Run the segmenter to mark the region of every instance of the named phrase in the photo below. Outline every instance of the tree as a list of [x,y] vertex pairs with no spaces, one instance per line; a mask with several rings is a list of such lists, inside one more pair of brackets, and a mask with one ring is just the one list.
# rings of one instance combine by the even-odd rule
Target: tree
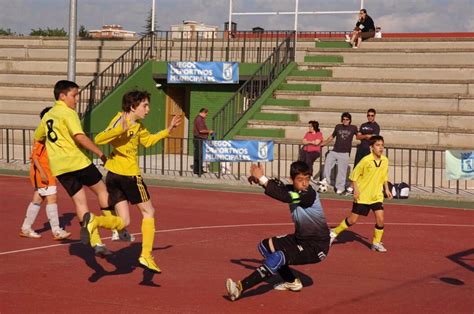
[[13,32],[12,32],[10,28],[6,29],[0,28],[0,36],[12,36],[17,34]]
[[80,25],[79,31],[78,34],[80,38],[88,38],[90,37],[89,33],[86,29],[84,25]]
[[64,28],[58,29],[59,28],[51,29],[49,27],[46,29],[39,28],[37,29],[31,29],[30,36],[37,36],[56,37],[65,37],[68,35]]
[[[144,26],[145,32],[142,33],[142,35],[145,35],[151,32],[152,30],[152,15],[153,11],[154,10],[150,9],[149,13],[145,21],[146,21],[146,25]],[[155,18],[154,28],[156,31],[157,27],[156,20]]]

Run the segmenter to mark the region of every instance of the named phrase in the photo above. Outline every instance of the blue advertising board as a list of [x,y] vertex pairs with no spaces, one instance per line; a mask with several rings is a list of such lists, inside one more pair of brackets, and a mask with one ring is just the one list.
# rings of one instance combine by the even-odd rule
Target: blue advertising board
[[211,140],[203,142],[203,160],[211,162],[252,162],[250,161],[264,162],[273,160],[273,154],[274,146],[273,141],[243,141],[231,140],[227,141],[223,140]]
[[180,84],[235,84],[239,82],[238,64],[235,62],[186,62],[182,61],[180,62],[168,62],[167,83]]

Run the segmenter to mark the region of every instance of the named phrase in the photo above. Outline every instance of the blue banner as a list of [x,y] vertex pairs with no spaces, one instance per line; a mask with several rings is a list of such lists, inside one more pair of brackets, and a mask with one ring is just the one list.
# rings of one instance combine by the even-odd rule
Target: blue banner
[[247,162],[256,161],[258,162],[273,161],[273,154],[274,146],[273,141],[241,141],[231,140],[227,141],[221,140],[217,141],[212,140],[203,142],[203,160],[211,162]]
[[452,150],[447,150],[445,154],[446,166],[445,172],[447,180],[474,180],[474,151]]
[[168,62],[167,79],[167,83],[208,84],[234,84],[239,83],[239,79],[238,64],[235,62]]

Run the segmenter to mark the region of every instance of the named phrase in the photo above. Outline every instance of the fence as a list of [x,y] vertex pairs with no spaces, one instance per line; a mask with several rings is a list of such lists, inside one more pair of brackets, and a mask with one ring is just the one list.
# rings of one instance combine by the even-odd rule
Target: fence
[[[390,162],[389,173],[389,181],[394,182],[406,182],[412,187],[421,188],[428,192],[436,193],[441,190],[449,189],[458,195],[462,192],[474,196],[474,181],[462,180],[446,180],[445,175],[445,155],[443,150],[416,148],[386,147],[385,153],[389,158]],[[169,138],[149,148],[140,150],[139,164],[142,172],[151,175],[184,176],[194,177],[192,170],[193,160],[193,154],[189,149],[192,139],[180,138]],[[11,164],[29,164],[29,157],[34,130],[7,128],[0,128],[1,147],[0,162]],[[285,179],[289,179],[289,166],[298,156],[301,144],[275,143],[273,161],[264,163],[267,176]],[[233,163],[210,163],[206,165],[207,172],[204,176],[220,180],[242,180],[249,172],[250,163],[235,162]],[[319,178],[324,162],[324,155],[331,147],[322,147],[322,157],[315,162],[314,169],[315,177]],[[108,145],[100,148],[107,154],[112,150]],[[354,152],[350,155],[355,156]]]

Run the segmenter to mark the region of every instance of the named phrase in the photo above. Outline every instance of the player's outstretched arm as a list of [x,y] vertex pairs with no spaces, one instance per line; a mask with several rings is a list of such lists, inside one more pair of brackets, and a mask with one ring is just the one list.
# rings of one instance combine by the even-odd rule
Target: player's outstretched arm
[[74,135],[74,138],[77,144],[86,149],[90,151],[96,155],[105,163],[107,159],[105,155],[92,141],[92,140],[88,138],[85,134],[80,133]]

